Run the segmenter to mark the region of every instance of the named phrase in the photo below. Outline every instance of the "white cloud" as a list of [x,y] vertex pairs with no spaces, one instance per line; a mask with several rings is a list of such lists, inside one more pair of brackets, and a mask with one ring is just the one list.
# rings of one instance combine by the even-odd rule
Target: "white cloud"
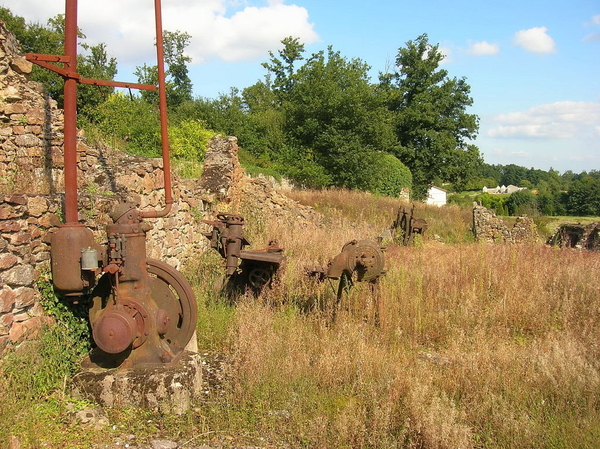
[[500,50],[498,44],[491,44],[485,41],[478,42],[472,43],[467,51],[468,53],[476,56],[497,54]]
[[493,153],[497,155],[506,156],[524,159],[527,159],[531,157],[531,153],[524,151],[508,151],[500,148],[496,148],[492,150],[492,154]]
[[591,33],[583,38],[584,43],[585,42],[596,41],[600,41],[600,33]]
[[[208,59],[221,59],[227,61],[247,60],[266,55],[268,51],[278,48],[281,40],[288,36],[298,37],[302,43],[309,44],[319,39],[310,22],[307,9],[293,4],[286,5],[284,0],[269,0],[265,6],[252,6],[249,1],[209,0],[162,0],[163,29],[174,31],[185,31],[193,37],[186,51],[193,59],[192,64],[201,63]],[[155,58],[154,38],[155,27],[153,2],[145,0],[104,0],[100,2],[93,1],[79,2],[78,24],[86,35],[88,43],[106,42],[109,55],[117,57],[119,64],[137,65]],[[15,14],[22,16],[28,21],[45,23],[48,18],[64,12],[64,0],[3,0],[4,5]]]
[[443,57],[440,62],[440,66],[441,65],[447,64],[452,62],[452,49],[449,47],[445,47],[439,46],[438,48],[439,54],[440,52],[443,56]]
[[493,119],[499,125],[488,131],[487,136],[501,138],[544,138],[567,139],[574,138],[578,136],[592,134],[600,128],[600,102],[581,102],[563,101],[534,107],[526,111],[498,115]]
[[552,53],[556,53],[555,42],[547,33],[547,27],[535,27],[530,29],[518,31],[514,37],[514,43],[527,51],[540,54]]
[[595,14],[592,18],[592,23],[595,25],[600,25],[600,14],[596,15]]

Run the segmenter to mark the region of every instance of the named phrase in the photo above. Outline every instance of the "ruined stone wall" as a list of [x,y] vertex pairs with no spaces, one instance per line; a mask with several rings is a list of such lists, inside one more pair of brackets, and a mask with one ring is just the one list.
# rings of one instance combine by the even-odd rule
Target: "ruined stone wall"
[[549,244],[561,247],[570,248],[585,249],[589,250],[600,251],[600,223],[594,223],[586,225],[572,223],[562,225],[555,231],[554,235],[549,238],[547,242]]
[[539,237],[537,231],[537,227],[532,219],[526,216],[518,217],[512,228],[510,228],[493,212],[482,206],[475,204],[473,210],[473,230],[476,240],[480,242],[491,243],[530,243],[539,242]]
[[[49,320],[40,306],[40,296],[36,283],[39,278],[49,272],[49,255],[51,233],[61,224],[64,197],[63,160],[63,111],[45,94],[42,86],[27,79],[32,67],[19,52],[18,43],[0,21],[0,355],[6,347],[35,337],[41,326]],[[209,143],[203,177],[199,180],[182,180],[172,173],[173,205],[170,214],[163,218],[147,220],[154,226],[147,238],[147,256],[165,261],[177,269],[207,250],[209,242],[202,233],[209,231],[209,226],[202,223],[201,219],[213,219],[219,211],[241,213],[244,205],[254,205],[259,211],[275,219],[284,217],[301,222],[320,219],[311,208],[302,206],[275,191],[266,180],[247,178],[238,161],[236,137],[216,137]],[[161,210],[164,206],[164,179],[161,159],[151,159],[132,156],[104,146],[91,147],[81,131],[78,136],[77,159],[79,221],[91,229],[98,243],[106,242],[105,226],[112,222],[108,214],[119,202],[128,201],[142,210]]]
[[[19,52],[18,43],[0,21],[0,317],[0,354],[7,345],[35,337],[41,325],[48,320],[39,304],[40,297],[35,281],[49,270],[49,245],[51,232],[61,224],[64,195],[63,166],[63,111],[45,94],[41,85],[27,79],[32,67]],[[109,148],[90,148],[80,134],[77,147],[79,220],[93,230],[97,241],[105,242],[104,226],[111,222],[108,214],[119,201],[130,201],[142,209],[162,209],[164,205],[164,180],[161,159],[147,159],[130,156]],[[164,260],[176,268],[207,247],[200,220],[211,206],[196,181],[182,181],[173,176],[173,209],[167,217],[150,220],[154,228],[148,233],[147,256]]]

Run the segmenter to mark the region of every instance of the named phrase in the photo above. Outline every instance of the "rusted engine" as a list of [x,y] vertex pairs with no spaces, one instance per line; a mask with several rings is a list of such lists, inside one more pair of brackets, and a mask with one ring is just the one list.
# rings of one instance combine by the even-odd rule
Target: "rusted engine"
[[404,207],[398,210],[397,216],[390,229],[392,236],[400,234],[399,238],[405,247],[413,243],[415,234],[423,236],[425,232],[428,228],[428,224],[426,220],[421,218],[414,218],[414,211],[415,207],[414,203],[409,213]]
[[385,258],[384,253],[385,249],[379,243],[367,240],[352,240],[344,245],[340,253],[325,267],[309,267],[305,270],[308,275],[322,281],[326,279],[339,280],[337,291],[337,296],[339,300],[345,291],[346,292],[357,282],[366,282],[375,283],[385,272]]
[[[146,258],[146,234],[153,226],[142,219],[164,217],[171,211],[172,201],[166,110],[166,93],[160,0],[155,0],[156,35],[158,86],[83,78],[77,71],[77,0],[66,0],[65,13],[65,55],[26,54],[27,59],[62,76],[64,80],[64,181],[65,189],[64,206],[65,222],[51,237],[51,264],[54,287],[58,292],[76,302],[84,302],[90,305],[89,317],[95,346],[87,362],[95,366],[108,367],[163,364],[175,361],[189,342],[195,330],[197,312],[196,301],[190,285],[176,270],[162,262]],[[133,205],[124,203],[118,205],[112,213],[113,224],[107,226],[107,246],[95,243],[92,231],[79,222],[77,193],[77,87],[79,83],[146,90],[158,90],[160,114],[165,195],[165,206],[163,210],[138,211]]]
[[243,293],[249,290],[254,294],[258,294],[266,287],[271,287],[277,273],[283,267],[285,258],[283,248],[279,247],[276,241],[271,241],[266,248],[259,250],[244,250],[251,243],[245,238],[243,230],[244,224],[244,217],[240,215],[220,213],[216,216],[218,221],[203,220],[203,222],[212,226],[211,231],[205,235],[210,241],[211,247],[218,252],[225,261],[226,279],[216,287],[230,293]]

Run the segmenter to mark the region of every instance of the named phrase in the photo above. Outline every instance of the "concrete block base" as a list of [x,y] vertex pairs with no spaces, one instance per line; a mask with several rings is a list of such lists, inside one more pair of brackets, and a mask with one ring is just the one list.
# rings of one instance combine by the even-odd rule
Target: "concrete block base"
[[182,414],[189,410],[193,401],[200,398],[202,391],[202,362],[199,354],[185,351],[178,362],[172,365],[160,366],[140,367],[128,369],[111,369],[87,368],[74,375],[72,382],[72,394],[74,398],[87,399],[108,407],[128,407],[133,406],[165,413]]

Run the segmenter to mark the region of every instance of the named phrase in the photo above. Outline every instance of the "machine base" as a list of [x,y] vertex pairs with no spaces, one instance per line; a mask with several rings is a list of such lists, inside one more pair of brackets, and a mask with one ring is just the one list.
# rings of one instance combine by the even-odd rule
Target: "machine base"
[[202,361],[199,354],[185,351],[176,363],[125,369],[114,369],[86,368],[73,376],[71,395],[76,398],[91,400],[103,406],[120,408],[131,407],[136,407],[164,413],[182,414],[190,409],[193,401],[201,398],[203,382],[202,375]]

